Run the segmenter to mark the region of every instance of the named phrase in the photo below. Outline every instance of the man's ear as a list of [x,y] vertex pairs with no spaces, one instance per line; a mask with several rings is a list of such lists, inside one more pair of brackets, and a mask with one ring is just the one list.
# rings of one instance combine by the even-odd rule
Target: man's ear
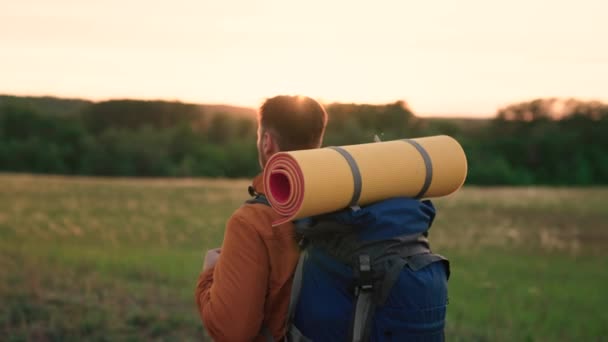
[[271,132],[266,131],[263,136],[262,143],[262,149],[265,155],[269,156],[277,152],[278,152],[278,145],[275,139],[272,134],[269,133]]

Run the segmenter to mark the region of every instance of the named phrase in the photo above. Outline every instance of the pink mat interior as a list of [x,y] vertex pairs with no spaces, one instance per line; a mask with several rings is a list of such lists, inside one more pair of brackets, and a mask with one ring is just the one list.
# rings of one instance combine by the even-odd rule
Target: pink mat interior
[[274,173],[270,175],[269,184],[272,196],[276,201],[280,203],[284,203],[288,200],[291,193],[291,185],[288,178],[285,174],[281,173]]

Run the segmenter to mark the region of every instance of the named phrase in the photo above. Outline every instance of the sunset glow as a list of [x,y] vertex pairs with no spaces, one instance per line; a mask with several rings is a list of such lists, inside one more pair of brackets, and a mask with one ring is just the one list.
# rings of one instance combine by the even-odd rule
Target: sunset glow
[[0,0],[0,93],[22,95],[48,95],[94,99],[123,98],[160,99],[256,106],[266,97],[280,93],[301,93],[329,102],[385,103],[404,99],[416,113],[423,115],[493,115],[500,106],[539,97],[573,97],[608,101],[608,3],[602,0],[560,1],[485,1],[475,0],[453,1],[268,1],[148,1]]

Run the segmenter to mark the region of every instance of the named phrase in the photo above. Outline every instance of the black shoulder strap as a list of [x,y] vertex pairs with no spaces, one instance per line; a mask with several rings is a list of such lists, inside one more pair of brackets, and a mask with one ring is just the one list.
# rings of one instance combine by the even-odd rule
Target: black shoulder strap
[[256,194],[255,197],[252,198],[246,201],[245,203],[250,204],[262,204],[268,206],[270,206],[270,204],[267,198],[262,194]]

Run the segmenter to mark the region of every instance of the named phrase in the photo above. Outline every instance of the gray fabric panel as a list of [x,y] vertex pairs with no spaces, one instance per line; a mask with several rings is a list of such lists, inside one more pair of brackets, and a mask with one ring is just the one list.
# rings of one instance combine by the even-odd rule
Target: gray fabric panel
[[[427,238],[421,234],[410,234],[397,237],[391,239],[375,241],[367,241],[363,243],[359,240],[357,232],[336,233],[326,236],[311,236],[308,246],[317,248],[346,264],[350,264],[355,256],[361,254],[369,254],[374,261],[374,265],[379,262],[383,262],[384,257],[389,257],[396,254],[405,257],[417,254],[430,252]],[[327,225],[324,229],[330,229],[330,222],[323,222],[319,224]]]
[[350,167],[354,182],[354,190],[353,195],[350,202],[349,207],[357,206],[358,202],[360,198],[362,186],[362,180],[361,176],[360,171],[356,162],[349,152],[344,149],[340,147],[328,147],[340,153],[346,160]]
[[428,253],[429,254],[423,254],[417,255],[410,257],[408,261],[408,265],[413,271],[417,271],[437,261],[443,260],[442,258],[437,255]]
[[413,140],[408,139],[404,139],[402,140],[414,146],[421,155],[424,161],[425,165],[426,172],[424,184],[419,192],[415,197],[418,198],[422,198],[426,193],[431,184],[433,175],[433,171],[432,162],[429,155],[425,149],[417,142]]
[[446,269],[446,275],[449,279],[450,273],[449,261],[444,257],[437,254],[428,253],[424,254],[414,255],[408,258],[408,265],[413,271],[417,271],[427,266],[432,263],[441,261],[445,263]]

